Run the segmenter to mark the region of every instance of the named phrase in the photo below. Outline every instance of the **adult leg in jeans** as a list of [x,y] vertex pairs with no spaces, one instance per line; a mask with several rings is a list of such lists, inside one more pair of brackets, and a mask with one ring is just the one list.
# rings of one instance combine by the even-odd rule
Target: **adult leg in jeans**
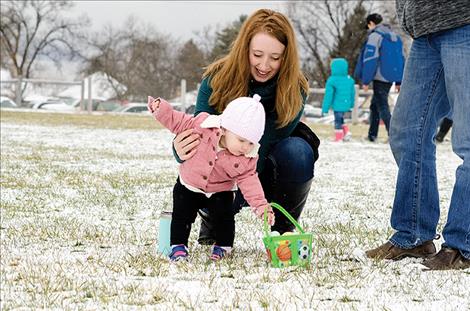
[[451,139],[453,150],[464,162],[456,169],[456,179],[453,190],[446,224],[443,230],[443,236],[445,241],[444,245],[459,250],[463,257],[470,259],[470,138],[470,94],[467,83],[470,81],[470,25],[457,28],[436,36],[435,40],[440,44],[440,48],[444,72],[447,95],[450,103],[453,117],[453,131]]
[[[470,170],[469,165],[470,147],[470,95],[464,84],[470,79],[469,64],[470,54],[470,27],[466,26],[438,34],[414,39],[407,62],[401,90],[391,123],[390,142],[393,154],[399,167],[396,190],[391,219],[392,226],[396,231],[389,241],[394,245],[408,250],[434,238],[440,211],[436,172],[436,150],[433,140],[439,120],[453,111],[458,120],[453,120],[457,130],[453,136],[453,150],[465,161],[458,167],[449,212],[448,221],[444,229],[444,237],[449,246],[460,250],[465,257],[470,258],[469,238],[470,234]],[[460,42],[461,47],[456,46],[455,42]],[[461,63],[465,60],[467,65]]]
[[391,116],[389,107],[388,102],[388,97],[390,89],[392,85],[391,83],[374,80],[373,83],[373,95],[370,108],[370,119],[369,117],[370,124],[369,128],[368,137],[370,141],[374,141],[378,136],[378,134],[380,119],[383,119],[387,132],[389,132],[390,120]]

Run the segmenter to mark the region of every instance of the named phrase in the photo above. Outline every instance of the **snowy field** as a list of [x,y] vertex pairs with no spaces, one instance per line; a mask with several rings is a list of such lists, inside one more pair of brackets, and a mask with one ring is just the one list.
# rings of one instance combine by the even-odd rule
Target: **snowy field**
[[[209,247],[196,244],[199,221],[194,224],[190,239],[190,259],[188,263],[172,264],[156,253],[159,212],[171,209],[171,190],[176,177],[176,164],[169,149],[173,136],[166,130],[160,129],[145,117],[140,117],[150,124],[147,129],[117,128],[105,128],[106,118],[93,126],[81,126],[59,114],[55,122],[42,124],[24,122],[11,117],[1,122],[1,310],[22,309],[92,310],[105,309],[218,310],[470,310],[470,271],[424,272],[419,259],[407,259],[397,262],[377,262],[363,258],[363,252],[384,242],[391,233],[389,221],[397,171],[388,144],[366,143],[357,138],[349,143],[335,144],[323,138],[314,181],[306,207],[300,221],[305,230],[314,233],[314,255],[311,269],[270,269],[262,243],[262,224],[247,208],[237,215],[235,250],[232,257],[216,264],[209,261]],[[438,146],[438,174],[443,211],[439,231],[446,217],[456,168],[462,162],[452,153],[449,141]]]

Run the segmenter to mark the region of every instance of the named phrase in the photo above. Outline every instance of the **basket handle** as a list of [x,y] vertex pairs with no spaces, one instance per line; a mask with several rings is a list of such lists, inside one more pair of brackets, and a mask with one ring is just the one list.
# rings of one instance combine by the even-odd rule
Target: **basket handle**
[[[270,205],[275,208],[277,209],[293,223],[299,232],[303,234],[305,233],[301,226],[299,224],[283,207],[278,204],[274,202],[271,202]],[[267,216],[267,209],[265,209],[264,212],[264,227],[265,235],[269,235],[268,229]]]

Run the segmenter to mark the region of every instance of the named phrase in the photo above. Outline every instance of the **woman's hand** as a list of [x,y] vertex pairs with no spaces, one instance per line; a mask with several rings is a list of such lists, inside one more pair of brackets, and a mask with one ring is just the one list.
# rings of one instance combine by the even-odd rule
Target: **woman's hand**
[[173,142],[174,148],[180,160],[185,161],[189,159],[196,153],[197,147],[200,142],[200,135],[193,133],[193,129],[189,129],[184,131],[177,135]]

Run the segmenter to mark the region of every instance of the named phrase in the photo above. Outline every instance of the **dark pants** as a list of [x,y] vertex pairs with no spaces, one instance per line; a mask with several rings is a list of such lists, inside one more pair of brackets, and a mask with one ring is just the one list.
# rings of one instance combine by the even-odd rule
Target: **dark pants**
[[389,131],[391,115],[388,103],[388,97],[389,93],[392,83],[385,82],[374,80],[373,83],[373,96],[371,101],[369,121],[370,123],[368,135],[369,140],[375,141],[378,135],[380,119],[382,119],[385,125],[388,134]]
[[234,214],[232,210],[232,204],[234,197],[234,193],[230,191],[215,193],[208,199],[204,194],[193,192],[182,185],[178,178],[173,190],[173,208],[171,226],[171,234],[170,241],[171,245],[180,244],[188,245],[188,240],[192,224],[195,220],[199,209],[207,208],[212,218],[213,231],[216,244],[220,246],[233,246],[235,228]]
[[439,130],[436,136],[436,141],[441,142],[442,142],[452,126],[453,122],[452,120],[446,117],[446,118],[443,119],[440,125]]

